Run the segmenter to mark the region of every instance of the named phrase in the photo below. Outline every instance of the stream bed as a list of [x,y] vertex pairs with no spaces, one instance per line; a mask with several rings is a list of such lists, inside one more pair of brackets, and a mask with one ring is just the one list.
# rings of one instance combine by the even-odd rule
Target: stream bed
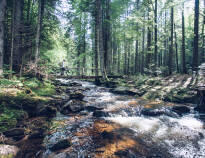
[[[113,158],[117,157],[130,158],[205,158],[205,128],[204,121],[205,115],[197,113],[194,109],[194,105],[182,105],[157,101],[149,101],[131,96],[113,94],[108,88],[97,86],[90,82],[75,80],[59,80],[62,82],[76,82],[81,84],[86,90],[82,93],[85,95],[84,99],[86,108],[78,113],[70,115],[63,115],[59,113],[57,115],[52,121],[52,125],[50,130],[50,134],[44,138],[45,150],[43,154],[43,158],[83,158],[87,157],[94,158]],[[67,148],[59,148],[59,150],[51,150],[53,145],[60,141],[65,139],[69,140],[70,144],[66,144]]]

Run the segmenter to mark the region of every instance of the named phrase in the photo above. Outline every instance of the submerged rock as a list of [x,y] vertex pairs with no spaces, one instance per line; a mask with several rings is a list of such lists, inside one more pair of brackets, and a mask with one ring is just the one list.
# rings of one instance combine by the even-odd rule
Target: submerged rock
[[166,113],[165,112],[165,111],[161,109],[146,108],[145,108],[144,107],[141,111],[141,115],[142,114],[146,116],[159,116]]
[[61,140],[55,144],[51,147],[49,149],[52,151],[57,151],[63,149],[65,149],[71,146],[71,144],[69,140],[68,139],[64,139],[62,140]]

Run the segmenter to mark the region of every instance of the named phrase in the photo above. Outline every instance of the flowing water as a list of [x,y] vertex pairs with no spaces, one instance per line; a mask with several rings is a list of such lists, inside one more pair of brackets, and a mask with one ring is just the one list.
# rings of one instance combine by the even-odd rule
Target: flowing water
[[[205,115],[197,113],[193,110],[193,106],[189,106],[190,112],[182,115],[178,114],[172,110],[173,104],[169,103],[155,102],[149,102],[142,99],[137,99],[131,96],[117,95],[109,92],[109,88],[100,87],[88,82],[74,80],[77,82],[87,89],[84,93],[85,96],[86,106],[91,106],[104,109],[102,111],[109,113],[109,117],[99,118],[95,118],[92,116],[92,112],[87,111],[83,111],[78,114],[71,116],[67,116],[59,114],[53,121],[55,127],[49,136],[47,136],[44,141],[47,149],[43,157],[48,157],[53,154],[49,149],[50,145],[63,138],[69,138],[72,143],[72,147],[63,152],[69,153],[70,157],[117,157],[143,157],[159,157],[166,158],[164,157],[185,158],[205,158],[205,128],[203,119]],[[119,127],[112,130],[119,134],[118,135],[120,140],[123,134],[125,145],[121,147],[118,139],[118,148],[112,149],[112,142],[110,145],[110,153],[104,155],[99,153],[105,153],[106,147],[101,147],[97,141],[103,141],[101,140],[96,140],[92,130],[94,125],[97,122],[103,121],[109,124],[114,124]],[[159,113],[159,115],[148,116],[141,112],[145,110],[145,109],[152,110]],[[140,147],[135,150],[137,143]],[[71,82],[70,81],[60,80],[63,82]],[[120,153],[118,150],[127,151]],[[138,142],[133,142],[133,140],[138,140]],[[55,157],[60,157],[60,154]],[[104,149],[102,151],[98,149]]]

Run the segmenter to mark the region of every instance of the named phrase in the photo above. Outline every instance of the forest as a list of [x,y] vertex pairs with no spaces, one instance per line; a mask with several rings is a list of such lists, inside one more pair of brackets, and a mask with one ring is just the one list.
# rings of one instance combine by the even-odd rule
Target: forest
[[184,158],[205,157],[205,31],[205,0],[0,0],[0,158],[82,158],[86,157],[101,158]]

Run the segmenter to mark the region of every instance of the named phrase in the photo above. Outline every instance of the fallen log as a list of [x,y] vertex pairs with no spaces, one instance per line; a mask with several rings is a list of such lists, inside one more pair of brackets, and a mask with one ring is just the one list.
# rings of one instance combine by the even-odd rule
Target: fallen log
[[[56,77],[61,78],[74,79],[89,79],[102,78],[102,76],[67,76],[61,75]],[[114,79],[119,78],[123,78],[123,76],[106,76],[109,78],[113,78]]]

